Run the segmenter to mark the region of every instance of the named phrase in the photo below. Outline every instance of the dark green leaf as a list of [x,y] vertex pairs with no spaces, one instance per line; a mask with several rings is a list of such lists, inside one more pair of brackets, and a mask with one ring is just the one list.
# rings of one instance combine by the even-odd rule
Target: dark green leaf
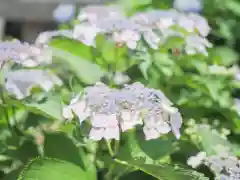
[[144,164],[138,164],[132,163],[132,165],[136,167],[140,170],[160,180],[208,180],[208,178],[206,177],[204,177],[204,175],[195,171],[188,170],[178,167],[173,167],[166,165],[162,165]]
[[84,163],[83,161],[85,157],[83,152],[82,149],[77,147],[72,140],[65,134],[67,133],[58,132],[60,133],[47,133],[45,136],[44,152],[45,156],[53,158],[55,158],[71,162],[77,165],[84,167]]

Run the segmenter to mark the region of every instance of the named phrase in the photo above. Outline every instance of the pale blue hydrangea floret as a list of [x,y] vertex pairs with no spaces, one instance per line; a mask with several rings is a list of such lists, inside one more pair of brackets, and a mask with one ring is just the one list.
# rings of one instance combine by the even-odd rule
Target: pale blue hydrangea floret
[[53,16],[56,21],[62,23],[66,22],[70,20],[74,17],[76,7],[74,6],[76,5],[70,4],[59,4],[53,12]]
[[201,11],[203,7],[203,3],[202,0],[174,0],[173,7],[178,10],[186,12],[194,12],[196,13]]
[[182,124],[182,117],[176,108],[172,107],[172,104],[161,91],[144,87],[141,83],[136,83],[129,85],[127,85],[121,89],[113,89],[101,83],[97,83],[96,85],[86,88],[82,94],[70,102],[70,105],[65,107],[63,111],[64,118],[71,119],[74,117],[73,113],[78,117],[81,123],[89,117],[92,127],[89,136],[92,140],[109,139],[113,139],[120,140],[120,131],[126,131],[133,128],[137,125],[143,125],[143,130],[146,140],[155,139],[172,130],[176,137],[180,139],[180,134],[179,130]]

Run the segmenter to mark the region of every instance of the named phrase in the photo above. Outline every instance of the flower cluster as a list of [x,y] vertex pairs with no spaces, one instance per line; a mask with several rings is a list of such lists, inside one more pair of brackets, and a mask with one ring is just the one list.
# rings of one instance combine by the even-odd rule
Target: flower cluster
[[[50,49],[46,46],[44,47],[33,44],[31,45],[27,43],[23,43],[17,40],[10,41],[5,41],[0,43],[0,52],[1,54],[0,65],[6,69],[4,72],[4,82],[2,84],[9,94],[14,94],[17,99],[22,99],[30,95],[33,87],[39,86],[43,90],[47,92],[51,90],[55,85],[61,86],[62,82],[59,78],[49,71],[46,70],[34,69],[40,65],[48,64],[52,64],[52,53]],[[9,66],[7,66],[13,64],[20,64],[20,69],[14,70]],[[29,69],[23,69],[27,67]]]
[[131,49],[137,49],[138,42],[143,38],[151,48],[158,49],[162,45],[167,42],[170,37],[179,37],[185,40],[184,50],[189,54],[202,53],[207,55],[206,49],[212,46],[205,37],[209,34],[210,28],[206,19],[197,14],[191,13],[181,13],[173,9],[167,10],[157,10],[146,12],[141,12],[129,17],[124,16],[124,13],[119,8],[110,6],[109,7],[103,6],[88,6],[81,9],[78,18],[81,23],[76,25],[73,31],[73,38],[77,39],[90,46],[95,46],[95,38],[99,33],[108,35],[108,37],[118,43],[126,44]]
[[89,134],[89,138],[97,141],[103,139],[113,139],[120,140],[120,131],[124,132],[135,127],[137,125],[143,125],[143,130],[146,140],[154,139],[159,137],[164,134],[166,134],[172,130],[176,137],[180,139],[180,132],[179,130],[182,124],[182,118],[177,108],[172,107],[172,104],[161,91],[143,87],[145,86],[138,82],[130,85],[126,85],[121,89],[112,89],[102,83],[97,83],[93,86],[85,88],[81,96],[78,96],[71,101],[70,104],[63,109],[63,116],[67,119],[72,119],[75,115],[80,119],[80,124],[87,119],[91,121],[92,128]]
[[49,71],[45,71],[36,69],[31,69],[29,70],[20,70],[10,71],[6,73],[5,74],[5,79],[4,86],[6,90],[10,93],[15,95],[17,99],[22,99],[30,95],[31,93],[32,88],[40,86],[39,87],[46,92],[49,92],[54,86],[55,85],[61,86],[62,82],[59,78]]
[[236,157],[232,155],[226,151],[221,151],[223,152],[216,154],[218,155],[206,156],[208,155],[204,152],[201,152],[199,153],[195,156],[189,158],[188,163],[190,165],[195,168],[201,164],[205,164],[207,166],[212,170],[216,177],[215,179],[218,180],[239,180],[240,178],[240,162],[237,157]]
[[23,43],[17,40],[12,40],[14,41],[9,41],[1,42],[0,45],[0,50],[1,56],[0,61],[0,65],[4,64],[10,60],[23,66],[24,67],[35,67],[41,64],[48,64],[52,62],[52,56],[51,51],[48,50],[48,48],[41,48],[35,45],[31,45],[27,43]]

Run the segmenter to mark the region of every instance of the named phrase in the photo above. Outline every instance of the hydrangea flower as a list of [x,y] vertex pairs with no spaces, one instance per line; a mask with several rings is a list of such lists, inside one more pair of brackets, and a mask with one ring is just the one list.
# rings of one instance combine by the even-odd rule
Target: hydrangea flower
[[10,93],[15,95],[17,99],[23,99],[31,94],[31,92],[32,88],[36,87],[36,86],[47,92],[48,92],[56,85],[61,86],[62,82],[58,77],[54,75],[50,72],[41,70],[36,70],[30,69],[32,70],[20,70],[10,71],[5,74],[5,79],[4,86],[6,90]]
[[[240,162],[237,157],[236,157],[226,150],[221,150],[223,151],[219,151],[216,155],[208,155],[204,152],[201,152],[199,153],[195,156],[190,157],[188,160],[188,164],[195,168],[202,164],[208,166],[215,175],[215,180],[239,180],[240,178]],[[217,147],[220,148],[222,147]]]
[[141,36],[139,32],[131,30],[126,30],[128,29],[124,30],[123,30],[119,32],[114,32],[113,37],[114,41],[117,43],[119,43],[126,44],[129,49],[136,49],[137,45],[137,43],[141,38]]
[[92,46],[95,47],[95,39],[97,35],[97,34],[101,32],[101,29],[93,26],[91,26],[87,24],[79,24],[74,27],[73,34],[73,38],[78,40],[82,42],[83,43],[88,46]]
[[27,43],[21,43],[20,41],[16,40],[14,41],[9,41],[1,42],[0,45],[0,51],[2,52],[3,56],[1,57],[1,61],[7,61],[11,60],[16,63],[20,64],[25,67],[35,67],[41,64],[50,64],[52,61],[52,52],[46,47],[41,48],[36,46],[37,45],[31,45]]
[[54,31],[46,31],[39,34],[35,41],[35,44],[38,45],[47,45],[52,38],[58,36],[62,36],[70,38],[72,38],[73,34],[73,31],[71,30],[56,30]]
[[76,115],[81,123],[89,118],[92,128],[89,134],[89,138],[97,141],[103,139],[114,139],[119,140],[121,131],[123,132],[133,128],[138,125],[143,125],[143,130],[146,140],[155,139],[171,131],[174,133],[177,138],[180,138],[180,130],[182,123],[182,118],[177,108],[172,107],[172,104],[161,91],[144,87],[141,83],[135,83],[130,85],[126,85],[121,89],[112,89],[102,83],[98,83],[93,86],[85,88],[81,96],[78,96],[71,101],[69,105],[64,108],[63,112],[63,116],[68,119],[72,119]]
[[[181,36],[185,42],[186,48],[186,53],[191,54],[202,53],[207,55],[206,47],[207,48],[212,46],[205,37],[209,34],[210,28],[205,18],[197,14],[191,13],[180,13],[174,9],[164,10],[154,10],[145,12],[141,12],[131,16],[132,17],[126,17],[121,9],[116,6],[88,6],[80,10],[79,19],[82,23],[75,26],[73,35],[75,39],[77,39],[89,46],[94,46],[96,37],[98,33],[104,34],[111,40],[119,44],[126,44],[129,49],[138,50],[137,44],[141,40],[141,36],[145,40],[150,48],[157,49],[167,41],[167,39],[177,34]],[[192,43],[195,40],[197,44]]]
[[185,50],[187,54],[192,55],[199,53],[204,54],[202,55],[208,56],[207,48],[213,47],[211,43],[207,41],[208,40],[197,35],[191,35],[186,37],[186,41]]
[[202,6],[202,0],[174,0],[173,7],[178,10],[180,11],[189,12],[199,12],[201,11],[203,7]]
[[124,13],[122,9],[117,6],[112,6],[114,5],[109,6],[101,5],[90,5],[83,8],[80,8],[80,12],[77,18],[80,22],[84,22],[94,23],[100,20],[100,21],[105,19],[120,18],[124,17]]
[[53,12],[53,16],[56,21],[59,22],[63,23],[70,20],[74,17],[76,7],[74,6],[76,5],[70,4],[59,4]]

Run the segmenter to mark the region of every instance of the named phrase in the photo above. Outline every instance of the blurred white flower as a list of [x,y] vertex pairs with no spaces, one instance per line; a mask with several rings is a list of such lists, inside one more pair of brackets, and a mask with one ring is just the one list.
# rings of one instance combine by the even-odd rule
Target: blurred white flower
[[116,89],[112,89],[101,83],[97,83],[96,85],[85,88],[82,96],[72,101],[69,106],[65,107],[63,112],[66,119],[73,118],[73,116],[69,110],[73,111],[78,117],[81,122],[88,118],[92,126],[92,128],[89,135],[91,139],[95,140],[108,139],[114,139],[119,140],[120,136],[120,128],[123,132],[135,127],[137,125],[144,125],[143,130],[146,140],[154,139],[159,137],[164,134],[168,133],[172,130],[176,137],[176,138],[180,138],[180,134],[179,130],[182,124],[182,117],[176,108],[171,107],[172,103],[166,98],[164,94],[160,91],[144,87],[141,83],[135,83],[131,85],[127,85],[123,88],[118,90]]
[[149,31],[146,31],[143,33],[143,37],[144,39],[152,49],[158,49],[161,41],[160,37],[155,33],[151,30],[147,30]]
[[56,85],[60,86],[62,85],[62,81],[56,76],[50,72],[49,71],[37,70],[18,70],[14,71],[10,71],[5,74],[5,81],[4,86],[6,90],[10,93],[15,95],[17,99],[22,99],[30,95],[31,95],[31,89],[35,87],[39,87],[43,90],[47,92],[48,92]]
[[189,159],[188,157],[187,164],[193,168],[196,168],[203,163],[203,161],[206,157],[206,155],[207,157],[206,152],[200,152],[195,156],[191,156]]
[[185,48],[186,53],[190,55],[196,54],[200,53],[206,56],[208,56],[207,48],[211,48],[212,46],[212,44],[206,39],[197,35],[189,35],[191,36],[187,36],[185,42],[186,43]]
[[113,35],[114,42],[118,43],[122,43],[126,44],[129,49],[136,49],[138,41],[140,40],[141,36],[141,34],[139,32],[131,30],[126,30],[128,29],[124,30],[123,30],[119,32],[114,32]]
[[87,105],[85,101],[86,100],[81,99],[80,96],[77,96],[73,99],[72,99],[69,105],[63,108],[63,117],[69,120],[73,119],[74,116],[73,113],[77,116],[80,122],[80,124],[87,118],[90,116],[90,111],[87,107]]
[[98,5],[90,5],[83,8],[80,8],[80,10],[79,14],[77,18],[80,22],[85,21],[90,23],[94,23],[98,21],[100,21],[106,19],[113,19],[120,18],[124,17],[124,13],[122,9],[120,7],[111,5],[112,6]]
[[100,29],[96,27],[85,24],[79,24],[74,27],[73,34],[73,38],[78,40],[85,44],[85,45],[90,46],[95,46],[95,39],[97,35],[97,34],[101,32],[101,29]]
[[127,75],[121,72],[116,72],[113,78],[114,83],[117,85],[122,85],[128,83],[130,81],[130,77]]
[[198,15],[200,14],[190,13],[188,17],[189,17],[189,19],[193,20],[195,24],[195,28],[196,28],[201,36],[205,37],[210,33],[211,29],[208,23],[207,19],[202,16]]
[[6,60],[11,60],[16,63],[20,64],[25,67],[35,67],[42,64],[50,64],[52,61],[52,54],[51,50],[47,47],[41,47],[43,48],[38,47],[35,45],[31,45],[27,43],[21,43],[20,41],[16,40],[12,41],[8,41],[2,42],[0,44],[0,51],[2,51],[2,58],[4,59],[9,58]]
[[174,0],[173,7],[176,9],[180,11],[187,12],[199,12],[201,11],[203,7],[202,2],[202,0]]
[[70,20],[74,17],[76,7],[74,6],[76,5],[70,4],[59,4],[53,12],[53,16],[56,21],[62,23],[66,22]]
[[40,45],[44,45],[48,44],[51,39],[57,36],[62,36],[70,38],[72,38],[73,34],[73,31],[71,30],[58,30],[56,31],[49,31],[43,32],[39,34],[35,41],[35,44]]

